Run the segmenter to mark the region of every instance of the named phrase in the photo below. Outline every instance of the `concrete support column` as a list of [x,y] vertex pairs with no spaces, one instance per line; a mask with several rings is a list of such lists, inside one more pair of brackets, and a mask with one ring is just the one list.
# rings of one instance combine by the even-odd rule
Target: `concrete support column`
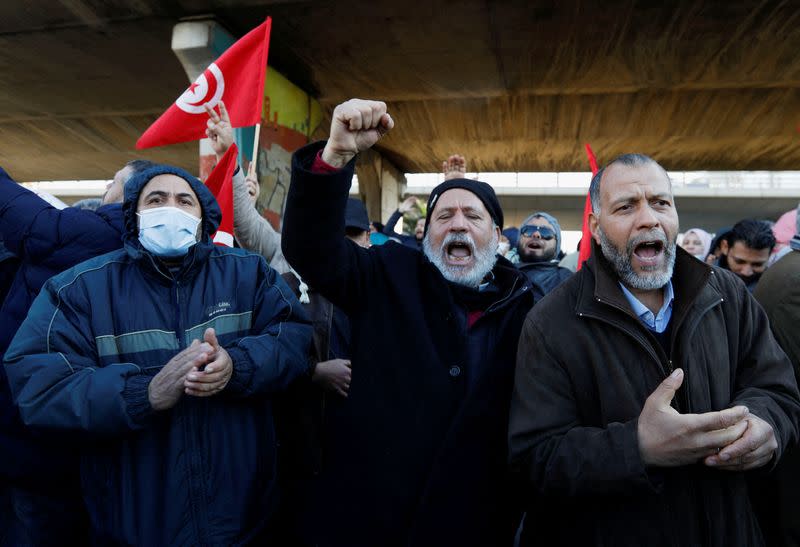
[[[212,62],[237,40],[230,33],[213,20],[198,20],[178,23],[173,29],[171,47],[185,70],[190,82],[194,82]],[[199,142],[199,178],[205,181],[217,162],[209,139],[204,138]],[[242,146],[241,136],[234,130],[235,140]]]
[[366,206],[370,220],[379,220],[384,223],[397,208],[401,197],[405,191],[406,183],[404,174],[388,160],[379,153],[371,149],[360,154],[356,166],[356,171],[358,178],[360,195]]

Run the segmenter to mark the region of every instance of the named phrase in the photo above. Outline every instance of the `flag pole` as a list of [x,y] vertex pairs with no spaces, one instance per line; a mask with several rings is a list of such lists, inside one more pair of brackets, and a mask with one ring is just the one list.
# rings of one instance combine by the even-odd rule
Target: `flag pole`
[[251,158],[251,162],[255,162],[257,171],[258,150],[259,142],[260,135],[261,123],[257,123],[255,127],[255,131],[253,148],[253,152]]

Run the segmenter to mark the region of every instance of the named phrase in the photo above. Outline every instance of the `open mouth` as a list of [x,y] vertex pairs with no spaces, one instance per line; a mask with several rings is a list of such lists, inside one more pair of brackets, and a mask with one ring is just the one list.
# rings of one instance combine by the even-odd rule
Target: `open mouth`
[[650,241],[644,241],[636,245],[634,249],[634,254],[638,260],[645,264],[654,264],[658,262],[663,255],[664,251],[664,245],[663,241],[657,240]]
[[544,247],[544,242],[536,240],[533,240],[526,245],[526,249],[535,250],[543,249]]
[[473,254],[472,248],[468,243],[460,242],[452,242],[446,246],[446,254],[448,261],[454,264],[466,264],[472,258]]

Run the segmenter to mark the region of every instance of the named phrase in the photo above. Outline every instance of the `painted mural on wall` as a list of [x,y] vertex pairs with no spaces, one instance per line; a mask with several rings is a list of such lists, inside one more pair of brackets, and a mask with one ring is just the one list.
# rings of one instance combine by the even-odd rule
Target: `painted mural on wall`
[[260,134],[257,169],[261,190],[257,206],[278,230],[290,181],[292,153],[309,142],[310,136],[322,121],[322,110],[320,104],[278,72],[270,67],[266,73],[264,109]]

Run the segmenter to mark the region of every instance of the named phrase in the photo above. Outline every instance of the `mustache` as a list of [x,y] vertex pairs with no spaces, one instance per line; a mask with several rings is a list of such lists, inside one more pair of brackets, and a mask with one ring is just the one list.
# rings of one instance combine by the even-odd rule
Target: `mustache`
[[442,251],[446,251],[448,246],[454,243],[459,243],[467,245],[472,253],[474,254],[475,250],[475,244],[473,238],[469,235],[465,233],[451,232],[444,239],[440,247]]
[[628,255],[632,254],[637,246],[645,242],[656,241],[660,241],[665,249],[668,247],[668,240],[664,231],[662,230],[654,229],[642,234],[640,234],[627,242],[626,251]]

